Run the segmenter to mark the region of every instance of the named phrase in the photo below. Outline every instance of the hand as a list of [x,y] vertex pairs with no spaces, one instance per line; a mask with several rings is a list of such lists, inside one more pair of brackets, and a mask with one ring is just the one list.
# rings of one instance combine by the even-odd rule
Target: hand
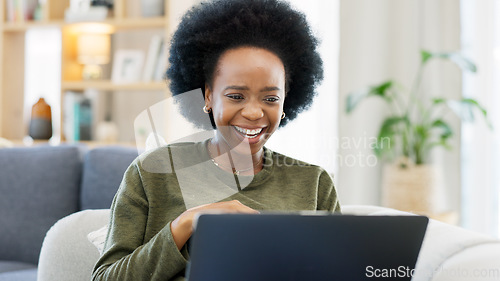
[[238,213],[255,214],[260,213],[236,200],[229,201],[207,204],[195,207],[189,209],[184,212],[171,223],[171,230],[173,238],[179,250],[183,247],[192,234],[194,218],[198,215],[205,213],[211,213],[215,212],[224,213]]

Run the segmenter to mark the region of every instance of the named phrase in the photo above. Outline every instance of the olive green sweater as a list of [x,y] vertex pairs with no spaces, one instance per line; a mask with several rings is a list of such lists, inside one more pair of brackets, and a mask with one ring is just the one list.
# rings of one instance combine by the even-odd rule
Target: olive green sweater
[[109,229],[104,248],[104,252],[94,268],[92,280],[118,280],[122,281],[159,280],[184,280],[184,271],[189,257],[187,243],[179,252],[172,237],[170,223],[188,208],[199,205],[221,201],[238,200],[249,207],[259,210],[295,211],[302,210],[324,210],[340,212],[340,206],[332,180],[328,173],[320,167],[302,162],[264,148],[264,168],[254,176],[235,176],[216,167],[209,158],[205,142],[197,143],[184,143],[161,148],[140,156],[128,168],[111,206],[111,215]]

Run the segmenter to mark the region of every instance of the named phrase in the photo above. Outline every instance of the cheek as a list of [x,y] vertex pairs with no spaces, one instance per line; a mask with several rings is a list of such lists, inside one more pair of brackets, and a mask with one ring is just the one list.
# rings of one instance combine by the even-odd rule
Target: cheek
[[234,115],[237,110],[234,106],[231,106],[217,99],[214,103],[212,110],[215,121],[220,124],[221,123],[225,123],[229,121]]
[[270,121],[273,123],[275,128],[277,128],[279,125],[281,121],[281,118],[283,110],[283,105],[282,103],[279,107],[268,112],[268,116],[270,117]]

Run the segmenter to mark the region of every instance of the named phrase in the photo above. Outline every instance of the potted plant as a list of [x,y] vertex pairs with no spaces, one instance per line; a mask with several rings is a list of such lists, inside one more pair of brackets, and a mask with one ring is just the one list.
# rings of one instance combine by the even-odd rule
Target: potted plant
[[491,126],[487,119],[487,110],[474,99],[464,98],[456,100],[439,97],[429,97],[422,95],[420,89],[423,71],[430,61],[434,59],[444,59],[454,63],[464,71],[476,72],[476,66],[460,54],[455,52],[447,53],[434,53],[424,50],[420,52],[421,61],[411,89],[406,95],[400,84],[393,80],[389,80],[374,86],[350,93],[346,101],[346,113],[351,113],[361,101],[371,97],[380,98],[386,102],[389,108],[389,114],[383,121],[379,130],[374,151],[378,158],[388,161],[389,164],[384,167],[383,184],[383,203],[389,207],[431,215],[435,210],[435,195],[440,176],[435,167],[429,164],[429,157],[432,149],[439,146],[450,149],[449,141],[453,136],[452,128],[444,118],[446,114],[453,112],[464,121],[472,121],[476,112],[483,116],[490,127]]

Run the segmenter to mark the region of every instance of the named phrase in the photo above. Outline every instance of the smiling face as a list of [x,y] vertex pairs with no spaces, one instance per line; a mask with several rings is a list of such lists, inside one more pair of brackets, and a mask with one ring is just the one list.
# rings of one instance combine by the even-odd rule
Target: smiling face
[[282,62],[275,54],[265,49],[254,47],[240,47],[223,52],[214,71],[212,87],[206,86],[205,93],[207,107],[211,108],[217,129],[217,134],[215,141],[219,144],[228,144],[230,148],[234,148],[241,143],[249,145],[252,155],[260,152],[268,138],[274,133],[279,126],[281,118],[285,96],[285,70]]

